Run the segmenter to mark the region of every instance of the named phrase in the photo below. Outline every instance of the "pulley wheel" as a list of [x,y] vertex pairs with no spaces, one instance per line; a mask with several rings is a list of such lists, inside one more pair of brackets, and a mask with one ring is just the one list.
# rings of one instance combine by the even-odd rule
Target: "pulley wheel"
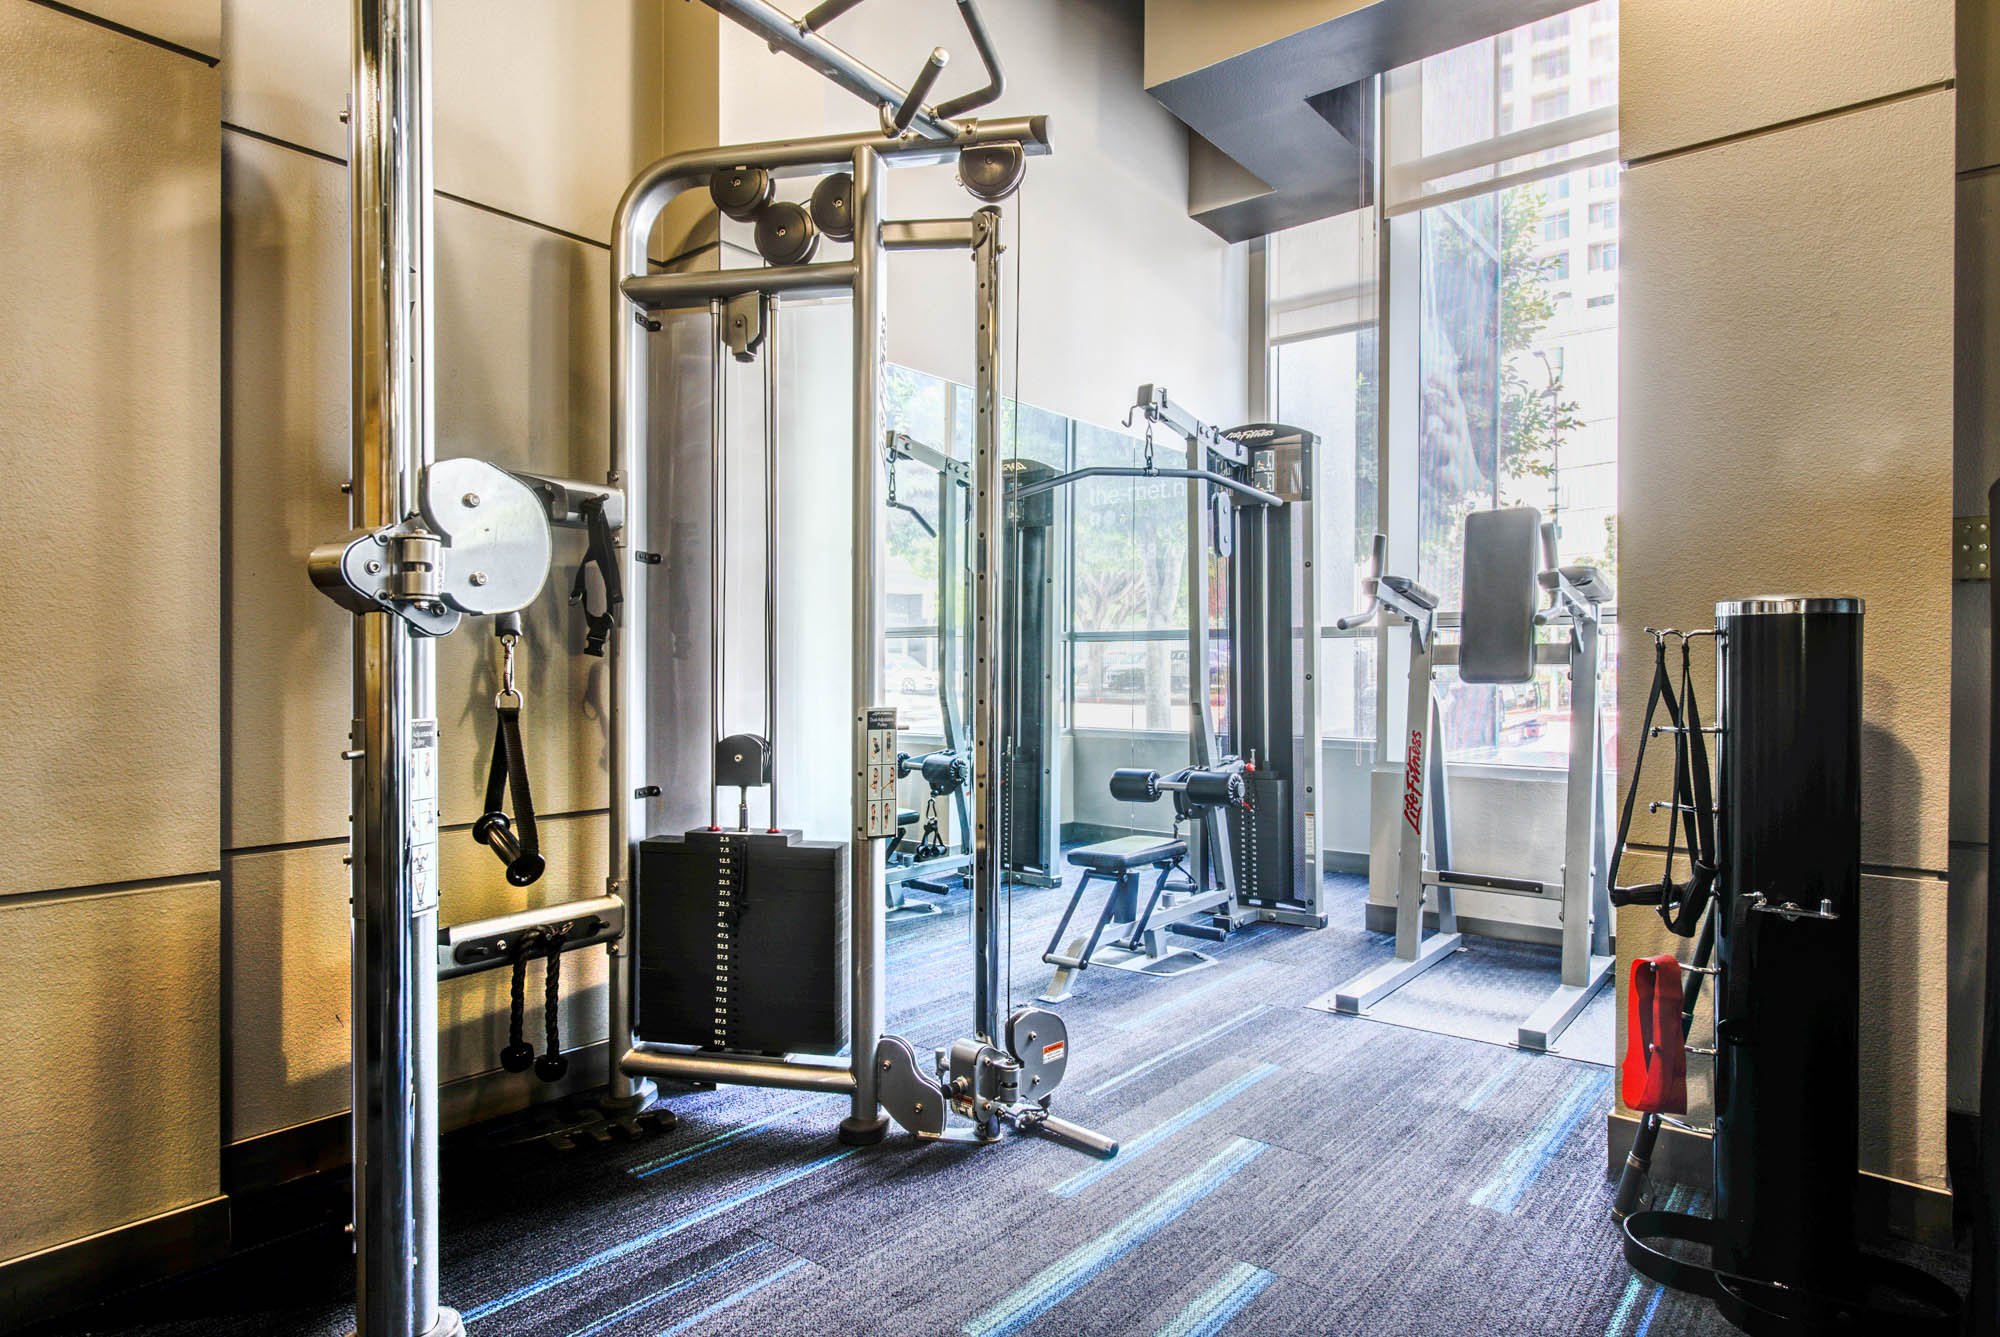
[[776,202],[758,212],[755,229],[757,249],[768,263],[778,266],[802,264],[810,260],[818,247],[820,232],[808,210],[794,202]]
[[765,169],[754,167],[734,167],[717,170],[711,174],[709,187],[712,200],[724,215],[738,221],[749,221],[775,197],[776,181]]
[[820,232],[831,239],[844,242],[852,239],[854,231],[852,194],[853,184],[851,173],[834,173],[822,179],[813,191],[810,201],[810,213]]
[[958,167],[960,179],[965,188],[976,197],[990,203],[1001,201],[1014,193],[1025,175],[1025,155],[1019,144],[1000,144],[967,148],[960,152]]

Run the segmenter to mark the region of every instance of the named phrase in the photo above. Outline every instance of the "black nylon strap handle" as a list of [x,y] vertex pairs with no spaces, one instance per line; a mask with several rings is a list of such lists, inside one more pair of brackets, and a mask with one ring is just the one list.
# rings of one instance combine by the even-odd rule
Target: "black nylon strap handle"
[[[538,828],[520,732],[520,706],[497,705],[494,745],[485,798],[486,816],[475,825],[474,836],[493,847],[506,864],[508,882],[524,888],[539,879],[546,865],[539,851]],[[502,806],[511,790],[514,814],[509,818]],[[512,839],[495,843],[496,828],[508,832]]]
[[[604,656],[606,643],[613,629],[622,619],[622,586],[611,528],[604,514],[602,498],[590,498],[580,503],[578,509],[585,516],[588,539],[585,557],[579,565],[571,587],[570,602],[583,608],[586,621],[586,640],[583,653],[597,657]],[[588,604],[587,570],[593,566],[597,568],[606,604],[602,611],[593,611]]]

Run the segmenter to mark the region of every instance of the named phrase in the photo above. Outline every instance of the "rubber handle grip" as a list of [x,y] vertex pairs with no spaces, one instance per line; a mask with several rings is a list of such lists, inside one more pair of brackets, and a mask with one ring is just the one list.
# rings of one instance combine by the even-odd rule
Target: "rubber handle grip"
[[1043,1116],[1032,1125],[1036,1131],[1066,1146],[1104,1160],[1115,1159],[1119,1150],[1119,1143],[1115,1140],[1073,1123],[1051,1116]]

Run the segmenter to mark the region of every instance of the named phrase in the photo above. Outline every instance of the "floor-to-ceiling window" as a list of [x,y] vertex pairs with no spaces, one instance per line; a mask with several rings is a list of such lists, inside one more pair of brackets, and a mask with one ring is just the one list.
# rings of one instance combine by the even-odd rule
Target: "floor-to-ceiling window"
[[[1616,0],[1603,0],[1393,71],[1380,80],[1380,189],[1368,208],[1271,237],[1267,305],[1270,383],[1277,415],[1322,433],[1327,467],[1352,475],[1323,481],[1321,513],[1328,610],[1337,610],[1377,527],[1390,533],[1399,564],[1440,595],[1448,624],[1461,603],[1463,523],[1472,510],[1531,505],[1557,524],[1562,561],[1595,563],[1616,576],[1618,214]],[[1441,670],[1446,742],[1454,761],[1559,767],[1567,760],[1569,681],[1555,666],[1520,687],[1470,686]],[[1377,720],[1372,638],[1331,640],[1323,713],[1329,737],[1367,737]]]

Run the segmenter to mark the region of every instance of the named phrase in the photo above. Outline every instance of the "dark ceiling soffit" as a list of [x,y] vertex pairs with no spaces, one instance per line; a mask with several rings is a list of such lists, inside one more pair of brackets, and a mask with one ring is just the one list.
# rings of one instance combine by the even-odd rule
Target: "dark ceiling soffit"
[[1192,214],[1224,239],[1234,242],[1371,204],[1373,100],[1354,87],[1378,73],[1575,7],[1577,0],[1379,0],[1362,8],[1149,89],[1168,109],[1246,171],[1271,185],[1270,193]]

